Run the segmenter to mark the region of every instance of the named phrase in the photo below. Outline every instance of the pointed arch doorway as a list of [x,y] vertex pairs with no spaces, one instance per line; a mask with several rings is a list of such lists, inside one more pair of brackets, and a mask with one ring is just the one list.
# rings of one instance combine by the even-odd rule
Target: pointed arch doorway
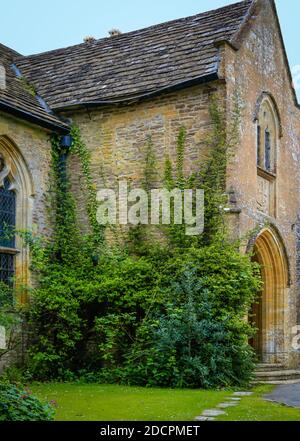
[[286,290],[288,286],[288,266],[285,249],[282,241],[274,228],[266,228],[257,236],[254,246],[253,260],[260,264],[263,286],[259,298],[252,308],[250,319],[255,325],[258,330],[256,336],[250,341],[257,354],[259,361],[263,363],[280,363],[284,361],[284,340],[285,334],[284,330],[285,320],[285,302]]

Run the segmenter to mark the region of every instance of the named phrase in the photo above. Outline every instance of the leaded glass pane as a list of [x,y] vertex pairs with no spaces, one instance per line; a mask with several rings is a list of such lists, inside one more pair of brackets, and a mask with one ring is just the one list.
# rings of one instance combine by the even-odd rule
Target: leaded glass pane
[[16,223],[16,196],[14,191],[10,190],[10,181],[6,178],[4,181],[4,185],[0,187],[0,247],[15,248],[15,236],[13,235],[8,237],[7,232],[14,230]]
[[6,253],[0,253],[0,281],[1,281],[5,283],[9,286],[13,286],[14,268],[14,255]]
[[271,169],[271,144],[270,133],[267,129],[265,132],[265,166],[266,170],[270,171]]
[[261,128],[258,124],[257,129],[257,165],[260,166],[261,164]]

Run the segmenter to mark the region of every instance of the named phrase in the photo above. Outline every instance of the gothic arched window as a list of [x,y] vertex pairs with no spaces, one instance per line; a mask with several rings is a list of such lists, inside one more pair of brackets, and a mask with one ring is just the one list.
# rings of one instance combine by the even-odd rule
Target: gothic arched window
[[16,225],[16,196],[14,191],[10,188],[11,186],[10,180],[6,177],[3,182],[2,186],[0,188],[0,281],[1,281],[12,286],[14,273],[14,260],[15,238],[14,230]]
[[[33,182],[26,163],[20,151],[15,143],[7,135],[0,135],[0,281],[9,285],[24,286],[28,284],[30,280],[29,265],[29,254],[28,249],[24,244],[19,234],[12,234],[16,231],[30,231],[32,228],[33,215],[32,217],[34,195]],[[26,294],[20,293],[20,301],[26,301]]]
[[276,172],[276,154],[277,150],[278,128],[278,123],[276,117],[276,112],[272,103],[269,98],[265,98],[262,102],[259,109],[257,120],[257,165],[262,169],[268,172],[275,174]]
[[280,116],[276,103],[271,94],[263,92],[256,103],[255,114],[256,132],[257,166],[257,185],[256,194],[258,211],[272,218],[276,218],[277,214],[277,165],[280,164],[280,139],[282,136],[282,128]]

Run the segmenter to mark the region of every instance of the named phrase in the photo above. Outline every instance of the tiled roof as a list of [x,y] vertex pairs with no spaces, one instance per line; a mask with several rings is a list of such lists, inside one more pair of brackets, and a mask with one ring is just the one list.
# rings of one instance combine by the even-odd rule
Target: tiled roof
[[165,88],[171,88],[177,85],[216,76],[218,65],[218,49],[214,43],[219,40],[233,40],[247,16],[252,0],[247,0],[229,6],[190,17],[176,20],[128,33],[89,42],[66,48],[26,57],[16,57],[15,62],[22,73],[37,89],[39,94],[44,97],[52,109],[61,109],[73,105],[92,104],[122,100],[160,91]]
[[17,73],[13,71],[12,67],[13,59],[21,55],[1,44],[0,45],[0,63],[5,67],[6,85],[4,90],[0,89],[0,109],[40,125],[49,129],[66,131],[69,127],[60,120],[60,119],[45,109],[41,103],[38,100],[33,87],[29,85],[25,79],[18,77]]

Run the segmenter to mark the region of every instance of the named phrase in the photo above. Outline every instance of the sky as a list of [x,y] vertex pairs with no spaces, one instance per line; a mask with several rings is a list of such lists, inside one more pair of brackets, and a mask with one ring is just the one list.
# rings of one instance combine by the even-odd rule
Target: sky
[[[25,55],[41,52],[80,43],[86,35],[98,38],[107,37],[109,29],[118,28],[123,32],[127,32],[162,22],[195,14],[227,5],[236,1],[234,0],[97,0],[13,0],[8,1],[0,0],[0,42]],[[278,12],[287,51],[294,78],[295,85],[300,96],[300,52],[299,48],[300,36],[299,18],[300,14],[300,0],[276,0]]]

